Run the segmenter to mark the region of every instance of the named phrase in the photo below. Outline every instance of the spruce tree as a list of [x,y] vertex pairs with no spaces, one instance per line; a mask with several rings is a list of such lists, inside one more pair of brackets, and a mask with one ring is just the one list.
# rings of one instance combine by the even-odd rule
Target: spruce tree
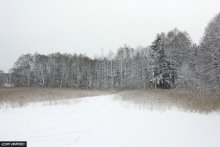
[[170,63],[166,60],[165,49],[165,34],[163,33],[156,35],[156,38],[150,47],[151,47],[152,51],[151,58],[151,63],[153,70],[153,76],[152,80],[151,80],[155,88],[170,88],[170,85],[171,79],[169,71],[170,71],[170,66],[169,68]]

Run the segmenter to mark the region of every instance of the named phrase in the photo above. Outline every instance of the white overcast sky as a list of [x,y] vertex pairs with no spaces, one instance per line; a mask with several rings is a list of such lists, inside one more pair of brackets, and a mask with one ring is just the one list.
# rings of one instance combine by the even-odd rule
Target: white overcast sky
[[157,33],[162,32],[166,32],[176,27],[181,30],[188,32],[194,42],[198,43],[203,34],[205,27],[212,17],[214,17],[220,10],[220,0],[58,0],[0,0],[0,68],[6,72],[12,67],[14,63],[21,54],[32,53],[36,52],[46,54],[54,52],[69,53],[85,53],[89,56],[100,55],[101,48],[105,49],[103,54],[107,54],[109,50],[115,51],[126,43],[130,46],[135,48],[139,45],[148,46],[154,39]]

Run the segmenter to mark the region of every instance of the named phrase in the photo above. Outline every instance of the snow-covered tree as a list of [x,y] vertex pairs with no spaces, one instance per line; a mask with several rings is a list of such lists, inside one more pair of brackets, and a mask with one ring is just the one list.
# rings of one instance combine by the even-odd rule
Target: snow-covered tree
[[182,63],[187,61],[187,59],[190,55],[189,52],[191,47],[191,43],[189,35],[185,32],[182,32],[177,29],[175,29],[167,33],[166,37],[165,50],[166,58],[170,65],[169,65],[171,70],[170,72],[172,80],[171,85],[173,87],[177,86],[176,85],[176,81],[178,77],[177,71],[178,72],[182,66]]
[[151,58],[151,64],[153,68],[153,79],[151,80],[153,83],[156,89],[158,87],[161,88],[170,88],[171,82],[171,77],[170,73],[171,69],[170,68],[170,64],[167,60],[165,53],[165,34],[163,33],[159,34],[158,34],[155,40],[152,44],[151,47],[152,51]]
[[188,89],[192,90],[195,89],[199,89],[201,85],[201,82],[199,78],[198,77],[190,67],[187,63],[183,63],[180,69],[177,74],[178,74],[178,77],[176,83],[176,87],[179,88],[184,89]]
[[204,83],[207,83],[205,85],[213,89],[220,89],[220,13],[214,17],[208,25],[205,30],[205,33],[202,39],[200,47],[201,51],[200,53],[201,63],[201,68],[202,76]]

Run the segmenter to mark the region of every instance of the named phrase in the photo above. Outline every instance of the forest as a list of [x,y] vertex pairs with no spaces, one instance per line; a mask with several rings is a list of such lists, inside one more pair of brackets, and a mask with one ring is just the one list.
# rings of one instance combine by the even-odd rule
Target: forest
[[108,55],[94,58],[93,59],[81,54],[69,54],[53,53],[46,55],[37,53],[33,54],[25,54],[20,56],[11,69],[9,73],[0,72],[0,86],[29,87],[49,87],[70,88],[107,89],[111,88],[116,89],[141,89],[158,88],[169,89],[173,88],[195,90],[220,90],[220,13],[214,17],[207,26],[199,44],[193,43],[188,33],[177,29],[176,28],[166,33],[163,32],[156,35],[155,39],[149,46],[145,47],[140,46],[134,49],[125,44],[125,45],[119,48],[115,54],[111,50]]

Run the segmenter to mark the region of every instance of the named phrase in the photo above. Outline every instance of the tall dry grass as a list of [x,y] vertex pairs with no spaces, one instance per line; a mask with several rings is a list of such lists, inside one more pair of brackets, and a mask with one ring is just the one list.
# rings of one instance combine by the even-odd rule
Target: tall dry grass
[[163,110],[175,108],[180,109],[185,111],[196,112],[204,113],[208,113],[220,110],[220,92],[202,91],[193,91],[173,90],[163,90],[159,89],[161,90],[136,90],[124,91],[119,94],[121,100],[131,102],[136,104],[140,106],[141,107],[146,107],[150,109],[158,109]]
[[212,112],[220,110],[220,92],[202,91],[195,91],[167,90],[157,89],[159,90],[127,90],[123,91],[109,90],[101,90],[71,89],[49,88],[0,88],[0,107],[4,107],[4,105],[11,107],[19,107],[24,106],[30,103],[37,102],[42,102],[46,101],[60,103],[60,100],[66,100],[78,98],[95,96],[112,94],[115,93],[116,98],[123,101],[133,103],[138,105],[136,106],[152,109],[156,109],[163,110],[175,108],[184,110],[185,111],[195,112],[206,113]]
[[73,89],[69,89],[51,88],[0,88],[0,107],[4,105],[10,106],[13,107],[17,107],[24,106],[30,103],[35,102],[52,101],[56,101],[72,99],[76,98],[89,97],[94,96],[105,95],[114,93],[114,91],[110,90],[101,90]]

